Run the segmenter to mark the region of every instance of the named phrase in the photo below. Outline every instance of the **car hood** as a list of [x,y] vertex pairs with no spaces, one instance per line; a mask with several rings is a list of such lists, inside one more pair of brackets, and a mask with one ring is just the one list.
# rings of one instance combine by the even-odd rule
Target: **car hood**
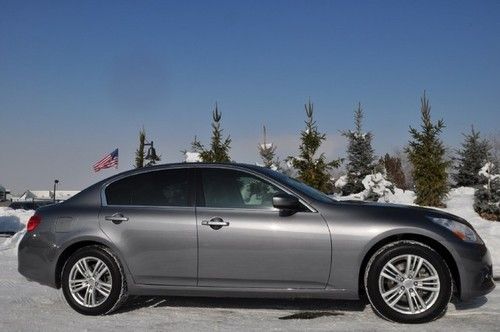
[[358,211],[362,211],[364,210],[371,215],[388,216],[399,216],[414,219],[419,219],[420,222],[425,221],[432,222],[429,217],[436,218],[442,218],[452,220],[465,225],[471,228],[473,228],[471,224],[463,218],[447,212],[433,208],[399,204],[373,202],[350,200],[343,201],[335,201],[332,205],[340,206],[341,207]]

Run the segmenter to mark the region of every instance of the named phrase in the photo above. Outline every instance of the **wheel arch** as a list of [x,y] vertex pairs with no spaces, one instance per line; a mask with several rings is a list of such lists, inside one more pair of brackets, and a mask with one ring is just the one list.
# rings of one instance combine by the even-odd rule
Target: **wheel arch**
[[438,253],[445,261],[449,268],[459,297],[461,292],[460,285],[460,275],[458,267],[454,258],[450,251],[438,241],[425,235],[409,233],[405,233],[401,234],[396,234],[384,238],[375,243],[365,254],[361,264],[358,279],[358,292],[360,296],[365,296],[364,278],[365,272],[370,258],[381,248],[387,244],[403,240],[409,240],[422,243],[430,247]]
[[[55,284],[58,289],[61,287],[61,283],[62,271],[67,260],[78,250],[85,247],[90,246],[95,246],[95,245],[104,247],[116,254],[116,251],[108,244],[102,241],[94,239],[85,239],[72,243],[66,247],[58,257],[55,269]],[[121,262],[121,263],[123,267],[123,262]]]

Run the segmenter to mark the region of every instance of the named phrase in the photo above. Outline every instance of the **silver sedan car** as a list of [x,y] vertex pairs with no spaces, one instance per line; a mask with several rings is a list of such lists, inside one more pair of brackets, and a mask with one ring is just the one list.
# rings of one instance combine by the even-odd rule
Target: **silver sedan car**
[[124,172],[95,184],[63,203],[40,208],[29,221],[26,234],[19,245],[19,272],[27,278],[52,287],[61,288],[69,305],[80,313],[90,315],[106,314],[116,310],[129,295],[157,295],[263,297],[299,297],[341,299],[358,299],[366,296],[379,316],[393,321],[415,323],[430,321],[443,315],[454,292],[462,301],[486,294],[494,289],[490,254],[479,236],[468,222],[454,215],[426,208],[334,200],[296,180],[274,171],[256,166],[240,164],[189,164],[184,163],[157,166]]

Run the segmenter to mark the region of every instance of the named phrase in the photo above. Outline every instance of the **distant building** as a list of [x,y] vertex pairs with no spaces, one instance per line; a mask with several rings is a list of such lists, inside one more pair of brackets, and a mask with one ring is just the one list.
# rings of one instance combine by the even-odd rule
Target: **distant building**
[[[49,190],[26,190],[19,198],[18,200],[21,201],[35,200],[36,201],[50,200],[54,200],[54,192]],[[68,199],[78,193],[79,191],[56,190],[56,196],[55,201],[63,201]]]
[[0,186],[0,202],[8,200],[10,200],[10,190],[7,189],[1,185]]

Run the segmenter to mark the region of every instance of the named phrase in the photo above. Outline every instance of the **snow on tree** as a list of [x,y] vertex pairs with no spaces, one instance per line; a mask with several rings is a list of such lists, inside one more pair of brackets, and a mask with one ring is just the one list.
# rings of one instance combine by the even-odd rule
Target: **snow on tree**
[[347,183],[347,175],[342,175],[336,180],[334,184],[335,188],[337,188],[342,189]]
[[197,162],[201,162],[202,160],[199,153],[197,152],[193,152],[185,151],[183,152],[185,157],[185,162],[190,163]]
[[485,180],[486,184],[475,191],[474,210],[482,217],[486,219],[500,221],[500,175],[492,162],[487,162],[478,173],[479,176]]
[[378,201],[379,199],[383,199],[387,202],[387,195],[390,193],[394,194],[394,185],[389,181],[385,178],[384,174],[380,172],[368,175],[361,181],[365,189],[363,192],[364,200]]
[[215,108],[212,115],[213,119],[212,126],[212,135],[211,140],[210,149],[206,149],[204,145],[199,141],[198,141],[196,137],[192,143],[192,147],[193,151],[199,153],[199,156],[203,162],[214,163],[226,163],[231,161],[229,155],[231,140],[230,135],[223,140],[222,135],[223,129],[220,128],[220,122],[223,113],[219,112],[217,102]]
[[441,118],[435,125],[431,119],[431,107],[424,91],[423,97],[421,99],[421,132],[410,126],[410,134],[412,138],[406,150],[410,161],[413,167],[412,173],[415,185],[416,204],[420,205],[440,207],[445,207],[443,201],[449,190],[447,181],[448,175],[446,171],[451,162],[445,158],[446,150],[439,136],[445,126],[444,122]]
[[492,160],[494,164],[496,167],[500,167],[500,131],[493,135],[492,136],[490,140],[489,140],[492,147]]
[[465,139],[462,144],[462,148],[457,150],[458,157],[456,159],[458,162],[455,167],[457,173],[452,175],[453,178],[456,182],[456,186],[475,186],[481,183],[484,178],[482,179],[478,172],[491,156],[491,147],[489,142],[485,139],[481,139],[479,132],[475,131],[472,125],[470,134],[463,134]]
[[263,142],[258,145],[258,151],[261,158],[264,164],[263,166],[275,170],[280,170],[280,162],[276,156],[276,146],[271,142],[267,142],[267,131],[265,126],[263,126]]
[[348,180],[346,185],[342,189],[343,195],[347,195],[360,192],[364,190],[364,187],[362,181],[365,177],[373,172],[375,159],[374,152],[371,143],[373,135],[369,132],[365,133],[362,130],[363,110],[360,103],[358,103],[358,107],[355,111],[354,116],[355,129],[346,131],[342,133],[348,140],[347,155],[347,176]]
[[340,165],[341,160],[327,161],[324,153],[317,155],[318,150],[321,145],[326,139],[326,135],[318,131],[318,127],[313,117],[313,105],[310,100],[305,106],[305,110],[307,118],[305,122],[307,127],[301,133],[301,143],[299,147],[299,154],[297,157],[289,156],[287,160],[293,168],[297,170],[299,179],[309,185],[323,192],[328,193],[332,192],[333,186],[329,172],[331,169],[336,168]]

